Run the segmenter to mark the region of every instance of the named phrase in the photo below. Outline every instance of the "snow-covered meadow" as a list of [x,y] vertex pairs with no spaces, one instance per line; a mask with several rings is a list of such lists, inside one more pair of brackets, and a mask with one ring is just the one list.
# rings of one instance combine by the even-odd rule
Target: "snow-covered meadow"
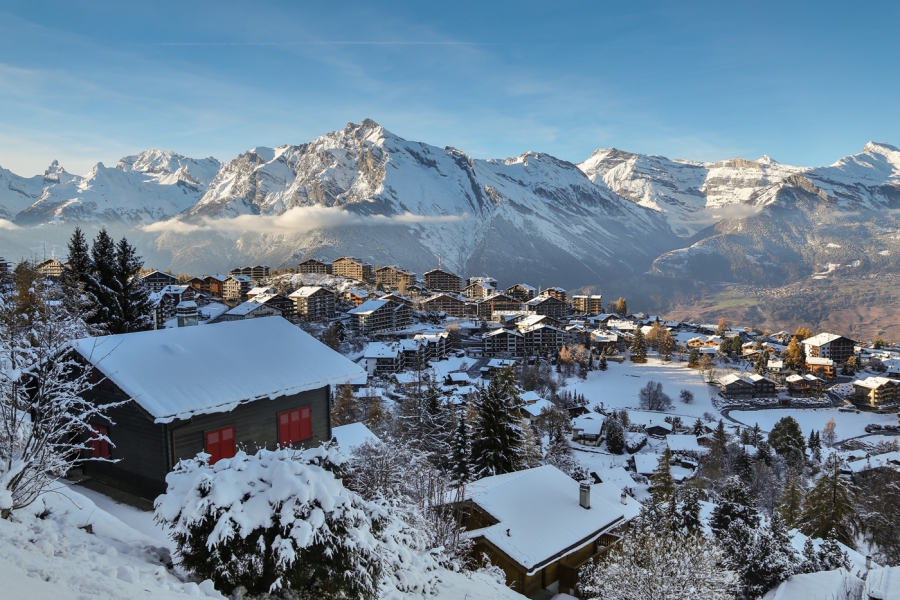
[[752,426],[757,422],[763,431],[769,432],[779,420],[787,416],[793,417],[799,424],[803,432],[807,435],[813,430],[821,431],[829,420],[835,419],[837,441],[842,441],[847,439],[866,435],[865,426],[870,424],[891,425],[898,425],[898,419],[897,414],[880,414],[868,412],[846,411],[841,411],[835,408],[819,408],[815,409],[773,409],[746,411],[731,411],[730,416],[737,421],[745,425]]

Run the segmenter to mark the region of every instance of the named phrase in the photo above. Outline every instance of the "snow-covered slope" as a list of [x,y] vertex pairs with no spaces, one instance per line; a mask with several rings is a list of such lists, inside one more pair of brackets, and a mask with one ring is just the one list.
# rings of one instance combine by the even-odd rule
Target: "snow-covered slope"
[[43,189],[44,181],[40,175],[29,178],[21,177],[6,169],[0,168],[0,218],[9,220],[39,199]]
[[[256,241],[259,260],[294,260],[312,252],[326,256],[357,252],[376,262],[398,262],[420,271],[436,265],[439,252],[449,267],[461,271],[503,270],[516,278],[535,268],[558,271],[561,279],[570,284],[576,281],[575,272],[586,279],[617,270],[638,271],[674,239],[661,215],[625,200],[591,182],[575,165],[533,151],[507,160],[475,160],[459,150],[403,140],[368,119],[299,146],[253,149],[224,166],[199,202],[181,217],[188,221],[229,218],[244,215],[280,215],[294,208],[321,207],[340,208],[362,217],[379,216],[402,220],[409,214],[416,215],[415,224],[335,228],[326,219],[322,226],[298,235],[268,236],[265,241]],[[246,238],[239,245],[251,244]]]
[[662,156],[633,154],[612,148],[596,150],[589,159],[578,165],[596,185],[604,185],[616,193],[641,205],[663,213],[674,231],[683,236],[689,236],[719,220],[723,208],[748,203],[760,190],[793,174],[803,172],[807,168],[782,165],[765,155],[757,161],[735,159],[713,163],[705,163],[668,159]]
[[151,223],[173,217],[194,205],[200,198],[220,166],[216,159],[209,158],[198,161],[169,151],[149,150],[138,155],[122,158],[115,168],[108,168],[99,162],[85,177],[68,173],[55,160],[45,172],[42,189],[36,202],[16,215],[15,222],[21,225],[33,225],[56,222],[81,221],[120,222],[133,225]]

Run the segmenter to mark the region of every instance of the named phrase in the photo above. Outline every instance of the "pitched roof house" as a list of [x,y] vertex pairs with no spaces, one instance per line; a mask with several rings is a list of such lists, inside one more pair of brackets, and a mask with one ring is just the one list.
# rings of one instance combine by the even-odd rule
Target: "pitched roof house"
[[201,451],[211,455],[211,462],[234,455],[237,446],[274,448],[277,444],[302,444],[308,447],[331,439],[330,416],[330,388],[366,376],[362,369],[284,319],[255,319],[208,326],[158,330],[75,340],[73,347],[98,383],[84,396],[95,403],[127,402],[108,411],[112,423],[99,419],[91,426],[108,435],[114,446],[108,446],[106,458],[121,459],[116,463],[88,461],[82,464],[86,475],[151,499],[166,489],[165,476],[179,460],[193,457]]

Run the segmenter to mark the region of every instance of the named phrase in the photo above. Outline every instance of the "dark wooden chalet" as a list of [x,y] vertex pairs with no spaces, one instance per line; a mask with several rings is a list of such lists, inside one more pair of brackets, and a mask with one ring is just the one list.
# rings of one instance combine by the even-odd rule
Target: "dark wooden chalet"
[[330,439],[330,388],[365,376],[364,370],[283,319],[255,319],[221,324],[152,331],[77,340],[75,350],[90,370],[96,385],[84,396],[97,403],[128,402],[109,411],[110,421],[98,420],[91,426],[108,435],[112,443],[94,443],[90,455],[118,460],[114,462],[83,461],[85,475],[150,499],[166,490],[165,477],[178,462],[206,451],[212,462],[233,456],[239,448],[251,452],[288,444],[309,447]]

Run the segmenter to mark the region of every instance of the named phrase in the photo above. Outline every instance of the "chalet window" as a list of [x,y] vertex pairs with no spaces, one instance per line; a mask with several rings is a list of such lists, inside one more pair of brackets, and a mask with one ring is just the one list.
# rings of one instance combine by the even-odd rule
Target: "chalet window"
[[91,451],[91,458],[111,459],[109,442],[105,439],[102,439],[101,436],[108,436],[108,427],[100,425],[91,425],[90,439],[89,443]]
[[279,441],[280,445],[285,446],[308,439],[312,437],[312,430],[311,407],[305,407],[297,409],[279,414]]
[[209,465],[214,464],[221,459],[234,457],[236,453],[235,436],[235,430],[234,425],[220,429],[206,432],[206,452],[210,454]]

